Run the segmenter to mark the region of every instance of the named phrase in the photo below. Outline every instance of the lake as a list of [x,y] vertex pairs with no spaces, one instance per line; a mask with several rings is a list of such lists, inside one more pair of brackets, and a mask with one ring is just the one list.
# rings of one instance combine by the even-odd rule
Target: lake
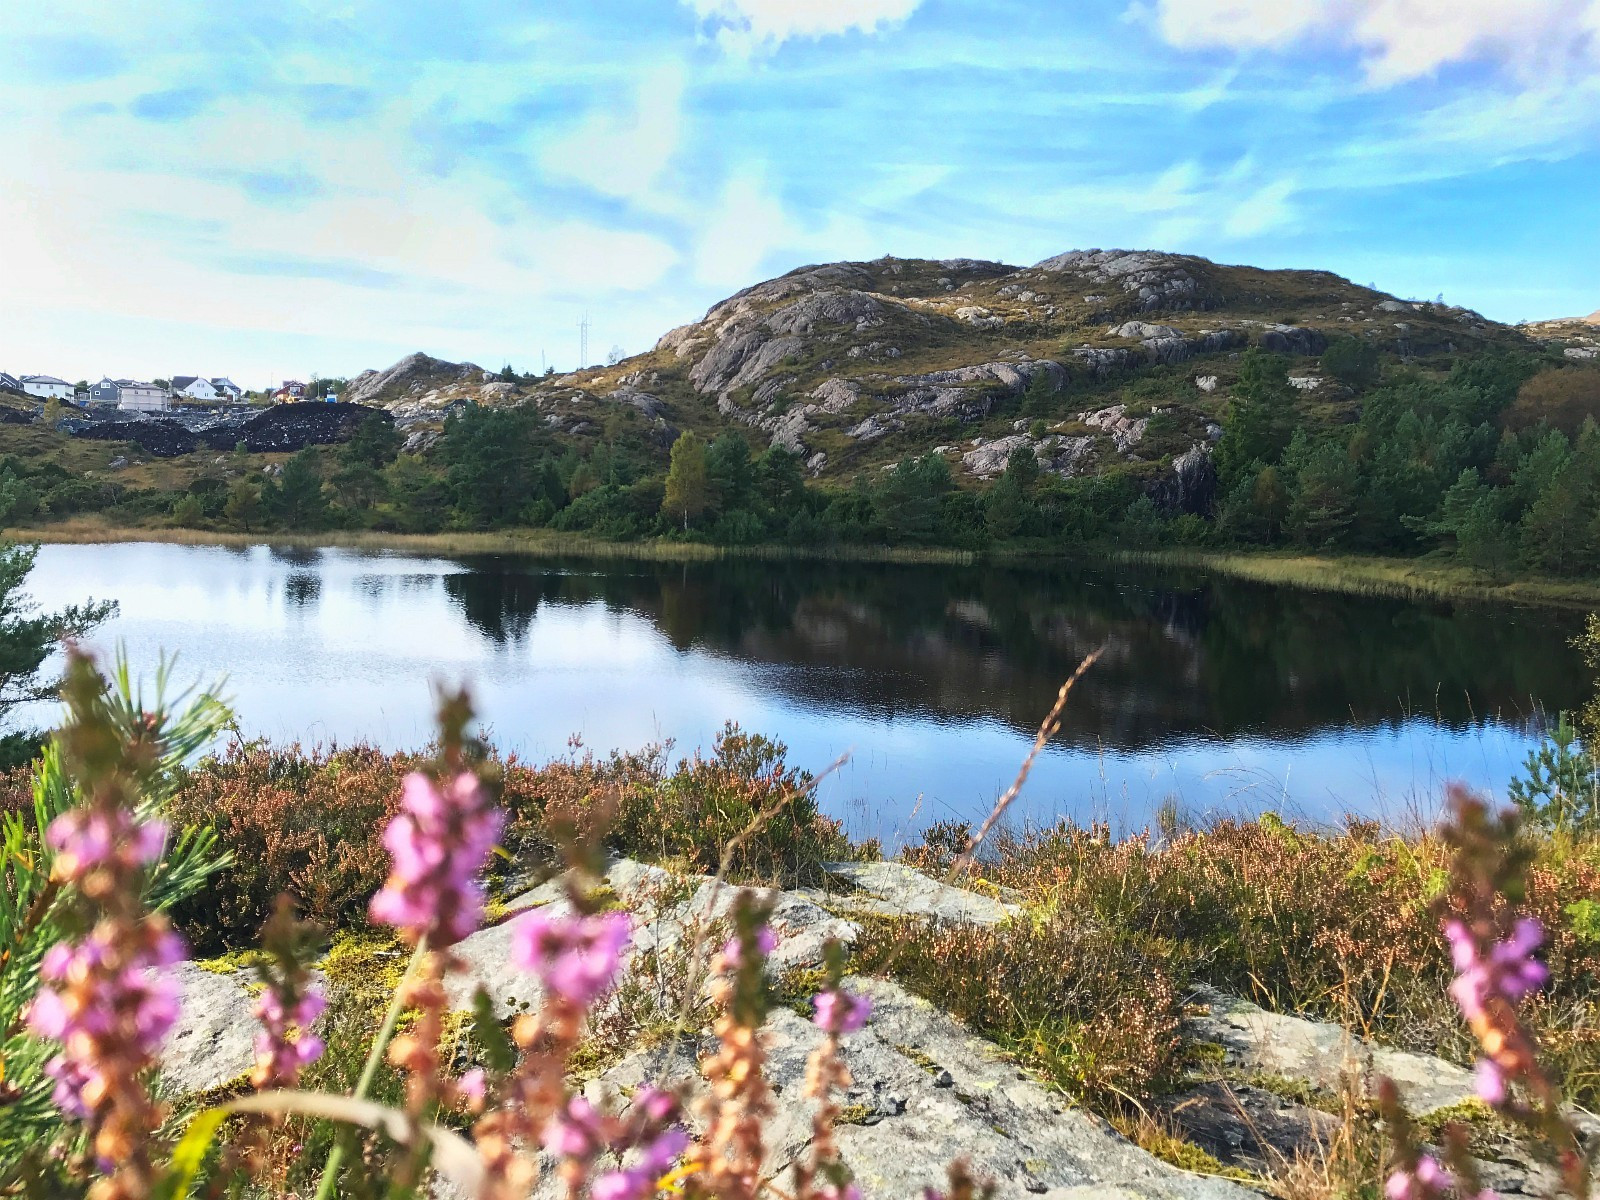
[[706,746],[728,719],[787,743],[790,763],[817,771],[846,753],[850,759],[819,786],[820,801],[855,833],[896,843],[936,819],[980,819],[1012,778],[1060,684],[1095,646],[1106,651],[1071,697],[1062,734],[1042,757],[1012,816],[1016,822],[1105,819],[1118,831],[1140,828],[1166,803],[1193,817],[1270,810],[1319,821],[1354,812],[1400,822],[1431,810],[1448,779],[1502,793],[1552,711],[1580,703],[1588,684],[1566,642],[1580,625],[1577,615],[1546,610],[1437,605],[1315,594],[1192,575],[1148,571],[731,561],[689,564],[478,556],[458,558],[328,549],[130,544],[44,546],[28,589],[46,607],[100,597],[121,606],[92,644],[106,654],[120,644],[147,676],[164,653],[177,655],[181,680],[225,680],[243,732],[277,739],[419,747],[431,735],[433,680],[469,683],[493,741],[536,761],[571,753],[569,737],[601,753],[671,739],[680,753]]

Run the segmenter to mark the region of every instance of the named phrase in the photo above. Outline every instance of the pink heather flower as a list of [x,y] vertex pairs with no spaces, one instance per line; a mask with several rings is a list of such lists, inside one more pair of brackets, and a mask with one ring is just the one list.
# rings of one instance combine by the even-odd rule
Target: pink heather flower
[[414,772],[404,777],[400,812],[386,829],[382,839],[392,858],[391,875],[369,905],[373,920],[432,937],[436,946],[454,944],[478,928],[482,921],[484,894],[478,878],[498,836],[503,816],[490,803],[476,775],[460,772],[441,789],[425,775]]
[[[762,925],[755,932],[755,941],[757,949],[763,959],[771,956],[778,944],[778,937],[770,926]],[[729,938],[722,950],[723,959],[729,969],[738,969],[742,964],[742,945],[739,937]]]
[[871,1002],[869,998],[838,990],[820,992],[814,998],[815,1013],[813,1021],[816,1026],[827,1032],[840,1035],[857,1031],[864,1027],[871,1012]]
[[1458,920],[1446,920],[1443,927],[1458,975],[1449,988],[1464,1016],[1470,1021],[1482,1016],[1491,998],[1498,996],[1514,1004],[1543,985],[1549,978],[1548,968],[1532,956],[1543,941],[1544,934],[1538,920],[1522,917],[1516,922],[1511,936],[1491,947],[1486,958],[1469,928]]
[[648,1200],[656,1194],[656,1184],[659,1177],[669,1169],[688,1145],[688,1136],[679,1130],[667,1130],[644,1148],[639,1162],[634,1166],[602,1175],[595,1180],[591,1188],[591,1200]]
[[513,933],[511,959],[514,965],[537,974],[547,991],[581,1007],[589,1005],[609,988],[620,968],[622,953],[631,938],[631,922],[626,913],[610,913],[592,916],[551,916],[536,912],[518,923]]
[[[318,1060],[325,1050],[324,1040],[310,1032],[310,1027],[325,1009],[325,1001],[319,992],[309,991],[299,998],[292,1010],[286,1012],[279,992],[270,989],[259,996],[255,1009],[256,1015],[264,1027],[255,1040],[257,1064],[268,1077],[277,1080],[290,1080],[303,1068]],[[290,1036],[291,1027],[297,1031],[295,1038]]]
[[1478,1096],[1486,1103],[1495,1108],[1505,1103],[1508,1093],[1508,1080],[1499,1065],[1488,1059],[1480,1059],[1477,1064],[1475,1074],[1475,1085]]
[[161,822],[140,823],[132,813],[121,811],[111,814],[80,809],[64,813],[52,821],[46,832],[46,841],[56,852],[55,869],[66,878],[79,881],[90,872],[115,862],[131,867],[141,867],[157,860],[165,844],[168,828]]
[[655,1125],[659,1125],[670,1119],[677,1111],[678,1101],[675,1096],[650,1084],[646,1084],[633,1096],[632,1107],[643,1114],[646,1120]]
[[822,1200],[861,1200],[861,1194],[854,1182],[847,1183],[841,1188],[837,1185],[830,1183],[825,1184],[818,1188],[815,1194]]
[[111,973],[102,969],[114,954],[103,929],[95,929],[81,944],[56,943],[46,954],[41,965],[41,978],[60,987],[42,987],[29,1007],[26,1021],[34,1034],[63,1043],[63,1052],[46,1063],[46,1073],[56,1081],[54,1102],[67,1115],[82,1118],[89,1114],[82,1094],[87,1085],[99,1079],[97,1040],[115,1034],[128,1040],[133,1055],[153,1059],[180,1014],[178,983],[162,970],[183,956],[183,943],[175,934],[166,933],[151,947],[135,953],[123,969]]
[[482,1102],[486,1094],[486,1077],[484,1071],[480,1068],[473,1068],[462,1075],[456,1082],[456,1090],[464,1098],[474,1103]]
[[574,1096],[564,1111],[550,1118],[545,1128],[542,1141],[546,1150],[554,1156],[591,1158],[604,1147],[604,1136],[601,1116],[583,1096]]
[[56,1081],[53,1089],[52,1098],[54,1104],[64,1115],[81,1121],[90,1117],[90,1110],[83,1098],[84,1089],[91,1083],[100,1080],[99,1072],[78,1062],[69,1060],[63,1055],[50,1059],[44,1066],[45,1073]]
[[1430,1197],[1442,1197],[1451,1183],[1451,1177],[1433,1156],[1421,1155],[1413,1172],[1396,1171],[1386,1180],[1385,1191],[1388,1200],[1425,1200]]

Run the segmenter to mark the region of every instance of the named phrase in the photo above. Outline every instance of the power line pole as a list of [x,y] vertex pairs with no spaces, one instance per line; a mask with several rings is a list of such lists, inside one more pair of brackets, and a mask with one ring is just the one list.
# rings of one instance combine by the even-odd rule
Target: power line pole
[[579,324],[580,340],[579,370],[589,366],[588,343],[590,324],[589,316],[587,310]]

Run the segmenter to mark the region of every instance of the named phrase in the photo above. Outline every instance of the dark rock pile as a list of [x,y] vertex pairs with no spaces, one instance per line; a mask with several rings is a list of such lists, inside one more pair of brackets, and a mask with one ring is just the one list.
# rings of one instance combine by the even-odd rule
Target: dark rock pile
[[152,456],[173,457],[191,453],[202,447],[224,451],[234,450],[241,442],[250,453],[293,452],[309,446],[345,442],[360,423],[372,416],[388,421],[393,418],[383,410],[351,403],[309,403],[281,405],[249,415],[231,413],[192,424],[172,417],[139,417],[121,413],[109,419],[73,421],[67,430],[80,438],[134,442]]

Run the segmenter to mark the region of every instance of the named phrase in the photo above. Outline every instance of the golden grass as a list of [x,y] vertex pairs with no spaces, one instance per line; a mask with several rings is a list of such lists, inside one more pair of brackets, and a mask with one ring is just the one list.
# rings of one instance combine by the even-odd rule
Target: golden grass
[[91,515],[39,526],[5,529],[0,534],[13,541],[53,544],[79,544],[145,542],[186,545],[246,546],[263,545],[388,550],[424,554],[517,554],[542,557],[571,557],[641,561],[696,562],[730,559],[803,560],[969,565],[976,557],[971,552],[944,548],[862,547],[725,546],[657,540],[618,542],[542,529],[414,534],[367,531],[330,531],[314,533],[252,533],[159,526],[121,526]]
[[1112,561],[1134,565],[1193,569],[1252,581],[1316,591],[1417,600],[1463,600],[1593,610],[1600,608],[1600,580],[1533,577],[1499,580],[1483,572],[1454,563],[1423,559],[1406,559],[1369,556],[1191,549],[1109,551]]

